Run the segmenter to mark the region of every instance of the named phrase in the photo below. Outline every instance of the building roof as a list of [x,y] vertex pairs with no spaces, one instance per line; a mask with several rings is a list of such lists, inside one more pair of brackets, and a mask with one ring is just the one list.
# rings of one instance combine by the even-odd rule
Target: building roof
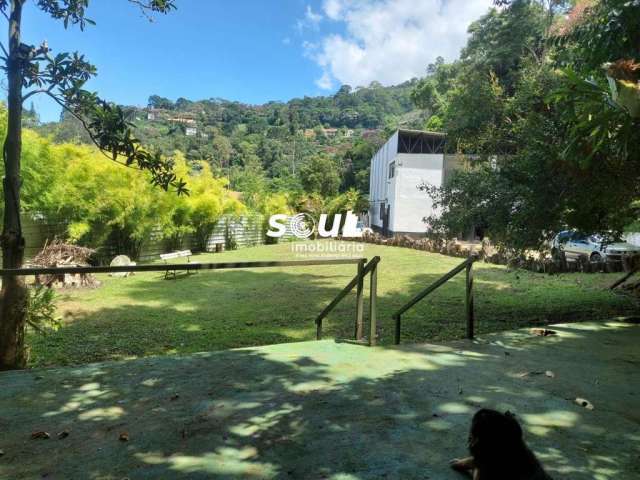
[[398,153],[423,154],[439,154],[444,153],[446,138],[445,133],[414,130],[400,129],[397,131],[398,139]]
[[397,129],[398,133],[419,134],[423,134],[431,136],[442,137],[446,137],[446,134],[442,132],[436,132],[423,130],[405,129]]

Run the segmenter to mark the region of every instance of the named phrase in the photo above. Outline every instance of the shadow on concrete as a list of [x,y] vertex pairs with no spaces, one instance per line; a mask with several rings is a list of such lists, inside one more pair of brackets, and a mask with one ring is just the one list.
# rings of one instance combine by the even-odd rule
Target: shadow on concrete
[[[542,338],[522,331],[488,336],[475,343],[460,341],[442,345],[408,345],[397,348],[368,348],[330,341],[300,343],[177,357],[161,357],[66,368],[0,373],[0,448],[6,453],[0,459],[0,477],[15,479],[48,478],[132,479],[267,478],[324,479],[461,479],[446,466],[450,457],[464,455],[468,422],[477,408],[490,407],[515,412],[525,427],[528,441],[555,478],[586,479],[639,478],[640,418],[637,408],[640,380],[638,344],[640,327],[634,325],[586,323],[553,327],[557,335]],[[53,436],[47,440],[30,440],[30,433],[42,429]],[[577,397],[587,398],[596,407],[589,411],[573,401]],[[69,437],[58,441],[56,433],[68,429]],[[117,440],[124,431],[130,436],[127,442]]]

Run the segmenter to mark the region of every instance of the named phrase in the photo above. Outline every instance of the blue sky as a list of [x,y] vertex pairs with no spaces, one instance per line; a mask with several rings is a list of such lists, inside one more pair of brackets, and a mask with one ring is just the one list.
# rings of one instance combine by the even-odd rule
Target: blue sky
[[[149,95],[156,94],[174,99],[181,97],[199,99],[218,97],[252,103],[331,93],[343,82],[355,87],[376,80],[386,84],[394,84],[423,74],[426,65],[439,55],[452,60],[465,42],[467,25],[487,10],[490,0],[192,0],[177,0],[178,10],[149,22],[135,7],[125,0],[91,0],[88,16],[98,23],[82,32],[74,26],[65,31],[62,24],[39,12],[32,1],[27,2],[23,23],[23,42],[37,44],[46,39],[53,52],[78,50],[98,67],[98,76],[90,82],[89,88],[98,91],[102,97],[122,104],[145,105]],[[56,120],[60,109],[39,97],[34,102],[43,121]]]

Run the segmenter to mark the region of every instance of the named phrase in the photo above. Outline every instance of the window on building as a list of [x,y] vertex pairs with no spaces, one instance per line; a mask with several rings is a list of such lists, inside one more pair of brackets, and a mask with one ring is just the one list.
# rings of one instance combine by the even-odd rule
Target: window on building
[[395,161],[389,164],[389,171],[388,178],[390,179],[394,177],[395,173]]

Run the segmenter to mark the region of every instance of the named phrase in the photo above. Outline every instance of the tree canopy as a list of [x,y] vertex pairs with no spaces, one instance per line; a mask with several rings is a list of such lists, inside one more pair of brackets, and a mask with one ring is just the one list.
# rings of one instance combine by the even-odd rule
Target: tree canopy
[[502,3],[504,8],[491,11],[471,26],[469,41],[458,62],[434,65],[427,77],[419,82],[412,95],[418,106],[431,109],[441,120],[443,130],[447,132],[450,153],[468,154],[468,168],[454,176],[450,183],[441,189],[423,186],[442,210],[442,215],[428,218],[429,231],[434,235],[455,236],[475,225],[481,227],[498,245],[519,250],[543,247],[545,241],[559,229],[574,228],[595,232],[621,231],[638,217],[636,201],[640,195],[639,133],[640,124],[633,110],[634,100],[625,101],[623,91],[640,103],[640,68],[633,67],[639,58],[638,45],[640,3],[611,0],[578,2],[565,14],[566,2],[540,2],[517,0]]

